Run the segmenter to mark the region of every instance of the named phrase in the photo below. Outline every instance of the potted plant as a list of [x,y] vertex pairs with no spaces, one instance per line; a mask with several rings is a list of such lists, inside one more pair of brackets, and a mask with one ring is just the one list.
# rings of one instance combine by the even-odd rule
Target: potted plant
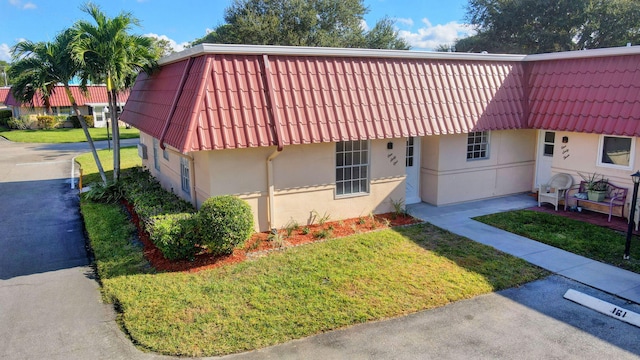
[[588,174],[584,174],[579,172],[579,174],[586,184],[587,195],[589,200],[599,202],[603,201],[606,196],[608,187],[608,180],[603,175],[596,173]]

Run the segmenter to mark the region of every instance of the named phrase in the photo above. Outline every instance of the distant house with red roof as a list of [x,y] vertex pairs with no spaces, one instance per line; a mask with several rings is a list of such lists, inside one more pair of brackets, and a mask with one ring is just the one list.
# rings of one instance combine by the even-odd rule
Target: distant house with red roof
[[[443,205],[530,191],[558,172],[601,172],[618,185],[631,186],[630,172],[638,167],[635,140],[640,134],[640,47],[617,48],[536,55],[512,55],[416,52],[405,51],[203,44],[163,59],[159,70],[151,75],[140,74],[120,119],[141,130],[140,151],[144,163],[162,184],[198,206],[209,196],[227,194],[240,196],[251,204],[259,231],[282,227],[292,220],[306,224],[314,210],[338,219],[391,211],[393,201],[422,202]],[[623,156],[609,157],[614,152]]]
[[[71,85],[70,89],[77,103],[79,110],[82,115],[92,115],[94,118],[94,127],[105,127],[109,112],[106,85],[89,85],[85,94],[79,86]],[[13,111],[13,116],[17,118],[23,116],[27,116],[34,117],[38,115],[43,115],[47,113],[45,106],[39,93],[34,98],[33,104],[20,103],[17,99],[14,98],[9,88],[0,88],[0,100],[2,100],[3,90],[1,89],[6,89],[6,95],[5,105]],[[65,116],[72,115],[73,111],[72,106],[62,86],[57,86],[49,99],[52,115],[56,115]],[[129,92],[127,91],[118,95],[118,104],[121,109],[128,99]]]
[[10,87],[0,87],[0,109],[4,109],[8,108],[6,104],[7,99],[10,91]]

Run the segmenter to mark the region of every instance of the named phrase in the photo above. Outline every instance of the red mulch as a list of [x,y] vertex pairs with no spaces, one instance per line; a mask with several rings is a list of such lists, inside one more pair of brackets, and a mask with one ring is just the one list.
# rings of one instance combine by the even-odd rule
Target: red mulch
[[[143,252],[145,257],[156,270],[174,272],[196,272],[245,261],[248,257],[265,253],[271,251],[327,239],[314,236],[323,230],[330,231],[330,238],[335,238],[397,226],[419,223],[421,220],[408,216],[396,216],[392,213],[381,214],[377,215],[331,222],[327,222],[322,225],[317,224],[300,227],[292,231],[290,237],[285,230],[280,230],[282,244],[277,244],[273,241],[268,240],[270,233],[255,233],[242,247],[235,250],[231,255],[223,256],[214,256],[206,253],[198,254],[193,261],[185,260],[173,261],[166,259],[150,239],[149,234],[144,230],[140,219],[130,204],[125,202],[124,204],[131,215],[132,222],[136,225],[139,238],[143,245]],[[308,227],[308,233],[303,235],[304,229]]]

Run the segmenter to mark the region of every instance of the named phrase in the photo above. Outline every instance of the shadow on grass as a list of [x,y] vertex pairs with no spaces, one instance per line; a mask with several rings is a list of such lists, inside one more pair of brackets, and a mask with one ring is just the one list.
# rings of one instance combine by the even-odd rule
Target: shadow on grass
[[[490,247],[470,240],[427,223],[396,230],[423,248],[446,258],[463,268],[481,275],[493,285],[498,295],[536,312],[529,313],[525,319],[515,319],[522,322],[523,334],[536,328],[537,324],[530,325],[529,321],[538,318],[540,314],[561,322],[590,335],[631,353],[640,355],[640,344],[637,340],[638,328],[587,308],[563,298],[566,291],[572,289],[582,292],[626,309],[640,313],[640,306],[569,279],[557,275],[547,276],[551,273],[534,266],[522,266],[526,261],[512,256]],[[513,324],[489,323],[476,322],[477,327],[490,331],[500,332],[504,330],[501,326],[509,327]],[[530,279],[514,286],[512,280],[514,276],[523,276]],[[587,233],[594,230],[590,224],[577,223],[577,227],[588,225],[585,229]],[[602,229],[608,235],[621,236],[618,232],[608,229]],[[508,343],[519,340],[509,337],[503,340]],[[507,301],[505,311],[509,311],[511,302]],[[541,223],[544,227],[549,228],[549,224]],[[557,220],[562,224],[567,219]],[[546,329],[540,328],[542,334]],[[514,307],[513,311],[521,311]],[[519,333],[519,328],[513,331]],[[637,256],[640,257],[640,248]],[[486,311],[495,311],[491,308]],[[532,344],[524,344],[525,347]]]

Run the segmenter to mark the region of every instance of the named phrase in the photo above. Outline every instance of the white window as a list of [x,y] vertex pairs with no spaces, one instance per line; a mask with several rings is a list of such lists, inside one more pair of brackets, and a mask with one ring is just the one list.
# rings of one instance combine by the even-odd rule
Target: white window
[[467,160],[489,159],[489,131],[482,131],[480,132],[471,132],[468,134],[467,151]]
[[544,143],[543,156],[552,157],[553,157],[555,144],[555,132],[545,132],[544,139]]
[[336,143],[336,196],[364,193],[368,193],[369,189],[369,142],[365,140],[361,141],[349,141]]
[[153,152],[154,166],[157,171],[160,171],[160,165],[158,157],[158,140],[154,138],[153,141]]
[[610,167],[624,169],[631,169],[633,164],[633,154],[635,151],[635,138],[629,137],[609,136],[601,135],[599,145],[598,159],[597,166]]
[[415,148],[414,141],[414,137],[409,137],[407,140],[406,147],[405,166],[408,167],[413,167],[414,163],[414,152]]
[[163,157],[165,160],[169,160],[169,152],[165,149],[167,148],[163,149]]
[[181,182],[181,187],[183,191],[187,194],[190,194],[190,172],[189,163],[188,159],[181,157],[180,160]]

